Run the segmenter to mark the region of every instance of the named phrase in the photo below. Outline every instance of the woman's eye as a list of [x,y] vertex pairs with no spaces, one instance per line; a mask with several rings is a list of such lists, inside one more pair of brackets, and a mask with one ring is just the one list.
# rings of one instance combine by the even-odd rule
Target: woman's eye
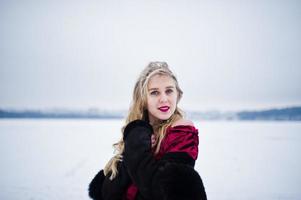
[[171,89],[170,89],[166,90],[167,95],[168,94],[170,94],[174,91]]
[[153,91],[149,94],[154,95],[158,95],[160,93],[157,91]]

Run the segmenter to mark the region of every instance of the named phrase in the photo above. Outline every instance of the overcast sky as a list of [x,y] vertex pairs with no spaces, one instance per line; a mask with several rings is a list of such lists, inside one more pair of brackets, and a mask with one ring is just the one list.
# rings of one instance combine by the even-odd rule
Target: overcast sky
[[260,0],[256,1],[144,0],[117,1],[113,0],[83,1],[24,1],[0,1],[0,108],[74,108],[127,109],[130,102],[134,83],[142,69],[151,61],[166,61],[177,76],[184,93],[181,105],[184,109],[195,109],[202,110],[213,109],[230,110],[293,105],[301,105],[301,1],[276,1]]

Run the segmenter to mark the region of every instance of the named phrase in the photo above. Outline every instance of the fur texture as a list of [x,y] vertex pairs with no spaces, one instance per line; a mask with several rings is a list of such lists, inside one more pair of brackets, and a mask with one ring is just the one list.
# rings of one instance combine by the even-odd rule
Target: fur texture
[[125,127],[124,132],[124,137],[123,139],[125,140],[128,134],[134,129],[138,127],[142,127],[151,131],[150,132],[149,134],[152,134],[153,130],[152,126],[147,122],[142,120],[135,120],[131,122]]
[[92,198],[94,200],[103,200],[102,195],[102,188],[101,190],[105,177],[103,170],[102,170],[98,172],[95,177],[94,177],[89,185],[89,187],[88,189],[90,198]]
[[130,178],[123,163],[124,162],[119,162],[117,167],[118,171],[118,173],[116,177],[112,180],[110,180],[110,173],[106,176],[104,176],[103,170],[102,170],[96,174],[96,175],[91,182],[89,186],[89,196],[94,200],[121,200],[125,194],[126,190],[131,182]]
[[[201,178],[197,172],[193,168],[189,166],[184,164],[174,163],[168,163],[164,166],[160,167],[158,172],[155,178],[154,183],[158,184],[157,191],[158,189],[158,194],[162,197],[156,197],[156,199],[159,198],[163,200],[207,200],[205,189]],[[156,191],[153,192],[157,193]]]
[[167,162],[183,164],[190,165],[188,166],[194,167],[195,163],[195,160],[185,152],[171,152],[164,154],[161,159],[161,162]]

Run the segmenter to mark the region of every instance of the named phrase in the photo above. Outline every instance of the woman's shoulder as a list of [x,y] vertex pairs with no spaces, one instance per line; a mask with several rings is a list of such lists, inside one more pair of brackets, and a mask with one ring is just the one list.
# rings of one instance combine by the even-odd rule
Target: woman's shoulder
[[190,126],[194,127],[194,125],[192,121],[187,119],[182,118],[174,122],[171,126],[171,127],[184,126]]
[[196,133],[196,134],[198,133],[198,129],[194,126],[194,123],[190,120],[182,118],[178,120],[171,124],[168,129],[168,132],[173,133]]

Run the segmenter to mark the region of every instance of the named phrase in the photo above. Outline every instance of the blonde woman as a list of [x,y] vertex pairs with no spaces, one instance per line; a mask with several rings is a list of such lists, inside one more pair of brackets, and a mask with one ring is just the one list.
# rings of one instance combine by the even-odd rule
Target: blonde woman
[[198,173],[194,169],[194,164],[198,154],[198,131],[190,120],[184,119],[182,111],[178,108],[178,104],[181,98],[183,93],[179,86],[177,79],[165,62],[151,62],[142,72],[137,81],[134,88],[132,104],[126,119],[126,125],[122,128],[123,135],[120,141],[114,145],[117,153],[95,177],[89,185],[89,194],[92,199],[97,200],[203,200],[207,199],[202,180]]

